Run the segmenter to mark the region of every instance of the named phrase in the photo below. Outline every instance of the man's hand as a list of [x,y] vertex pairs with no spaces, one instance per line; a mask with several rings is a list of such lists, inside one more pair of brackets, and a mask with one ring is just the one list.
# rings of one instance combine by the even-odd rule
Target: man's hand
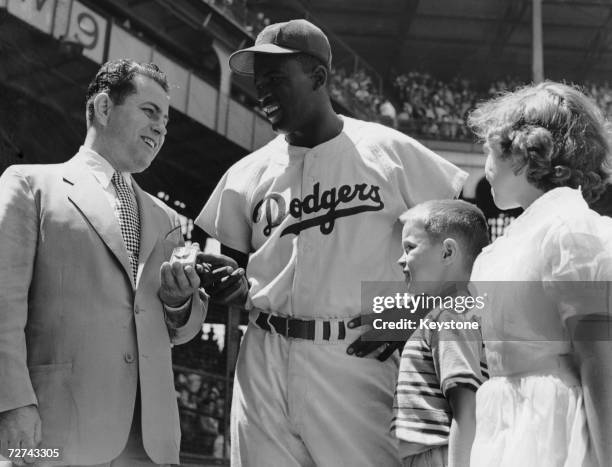
[[159,292],[159,297],[164,304],[171,307],[179,307],[187,302],[200,285],[200,277],[196,271],[197,265],[194,267],[190,265],[185,266],[179,262],[172,263],[164,262],[161,267],[160,271],[161,277],[161,284]]
[[[202,285],[210,296],[212,301],[218,304],[225,305],[229,305],[244,306],[248,294],[249,285],[245,275],[245,270],[239,267],[235,260],[228,256],[220,254],[213,254],[199,253],[196,260],[201,279]],[[200,273],[200,266],[202,269]]]
[[381,361],[386,361],[397,349],[401,350],[405,343],[416,328],[412,329],[391,330],[385,329],[373,329],[372,324],[375,319],[381,319],[387,322],[400,320],[406,318],[415,323],[415,327],[420,319],[427,315],[430,309],[420,308],[410,312],[404,309],[400,310],[391,309],[379,313],[374,313],[358,316],[349,321],[346,325],[351,329],[362,326],[369,326],[370,328],[348,346],[347,353],[359,357],[364,357],[378,350],[380,352],[376,358]]
[[[37,447],[41,440],[41,421],[37,407],[33,405],[29,405],[0,413],[0,454],[8,459],[9,453],[8,449],[28,449]],[[23,461],[13,458],[12,460],[15,465],[23,465]]]

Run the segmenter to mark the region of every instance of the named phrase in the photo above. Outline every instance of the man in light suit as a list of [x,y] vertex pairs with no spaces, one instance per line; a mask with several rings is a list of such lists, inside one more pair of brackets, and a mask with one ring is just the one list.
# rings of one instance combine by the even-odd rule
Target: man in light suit
[[87,137],[76,155],[64,164],[11,166],[0,178],[0,413],[0,441],[5,457],[8,449],[22,447],[59,448],[61,465],[88,465],[127,466],[179,463],[180,430],[171,363],[171,346],[189,341],[198,332],[204,319],[208,297],[198,291],[200,280],[194,266],[167,263],[175,246],[182,244],[177,213],[138,187],[130,174],[143,171],[150,165],[164,142],[169,106],[168,85],[164,74],[154,65],[122,60],[104,64],[87,90]]

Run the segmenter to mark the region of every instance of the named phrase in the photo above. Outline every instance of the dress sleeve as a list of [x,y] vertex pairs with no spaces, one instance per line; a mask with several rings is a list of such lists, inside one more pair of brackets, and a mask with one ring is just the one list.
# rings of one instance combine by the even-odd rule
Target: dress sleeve
[[594,217],[577,228],[575,225],[562,224],[543,241],[542,252],[548,258],[546,270],[543,275],[544,286],[549,295],[557,302],[560,315],[564,322],[571,317],[579,315],[610,314],[610,286],[612,279],[612,224],[606,219],[598,219]]
[[219,240],[222,244],[239,251],[248,254],[251,249],[251,223],[247,213],[247,194],[244,185],[231,168],[222,178],[218,184],[202,210],[194,222],[211,236]]

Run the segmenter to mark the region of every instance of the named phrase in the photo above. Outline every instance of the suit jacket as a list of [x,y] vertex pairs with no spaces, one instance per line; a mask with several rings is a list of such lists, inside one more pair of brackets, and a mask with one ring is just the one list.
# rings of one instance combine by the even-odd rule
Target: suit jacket
[[155,463],[179,463],[180,432],[171,361],[171,345],[186,342],[196,335],[205,317],[206,297],[193,296],[189,321],[180,328],[170,329],[166,323],[162,304],[157,295],[160,284],[160,266],[183,240],[178,229],[166,239],[166,234],[179,223],[177,213],[133,184],[141,215],[141,233],[138,286],[132,286],[128,255],[115,214],[99,183],[81,161],[74,158],[63,164],[11,166],[0,179],[0,412],[37,403],[42,421],[42,447],[62,448],[65,464],[94,464],[107,462],[118,456],[125,446],[131,426],[137,388],[140,381],[143,442],[146,451]]

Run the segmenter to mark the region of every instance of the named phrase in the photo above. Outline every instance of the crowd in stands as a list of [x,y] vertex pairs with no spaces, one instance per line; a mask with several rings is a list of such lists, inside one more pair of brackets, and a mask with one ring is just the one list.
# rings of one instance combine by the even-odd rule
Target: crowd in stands
[[173,347],[172,352],[173,363],[182,367],[197,369],[216,374],[223,374],[225,371],[225,349],[220,350],[213,328],[205,335],[201,334],[189,342],[180,346]]
[[271,20],[260,11],[254,11],[247,6],[247,0],[205,0],[205,1],[221,11],[227,16],[231,18],[243,27],[249,33],[254,37],[264,28],[271,23]]
[[224,379],[225,371],[225,348],[220,350],[213,328],[207,335],[196,338],[186,344],[173,348],[173,362],[175,366],[175,386],[179,409],[182,437],[181,451],[222,458],[227,456],[224,450],[225,444],[229,443],[229,439],[225,435],[225,423],[227,418],[225,413],[226,383]]
[[[502,92],[514,89],[527,83],[518,79],[509,77],[497,80],[487,86],[479,87],[468,79],[456,77],[449,81],[440,80],[427,73],[414,71],[396,76],[393,85],[393,91],[390,100],[380,99],[383,104],[378,107],[378,120],[409,134],[427,138],[453,140],[472,140],[473,136],[465,124],[466,115],[479,101],[488,99]],[[582,85],[583,90],[596,100],[601,109],[608,117],[612,117],[612,89],[607,82],[603,85],[587,82]]]
[[363,69],[358,69],[353,72],[349,72],[344,68],[337,68],[332,70],[329,83],[330,94],[333,99],[350,109],[357,107],[357,110],[364,114],[363,116],[371,119],[376,117],[380,106],[384,101],[380,91],[380,83],[377,83],[373,77]]
[[182,438],[181,451],[221,458],[225,457],[224,447],[229,441],[225,436],[225,382],[221,379],[210,375],[194,372],[180,371],[175,371],[175,386],[178,401]]
[[456,78],[449,82],[444,82],[436,79],[427,73],[411,72],[396,77],[394,83],[394,99],[398,106],[397,125],[402,131],[424,135],[430,137],[441,137],[447,139],[459,139],[464,138],[468,135],[464,123],[464,117],[467,111],[473,107],[476,101],[477,95],[466,79]]
[[585,92],[595,100],[608,119],[612,119],[612,88],[607,81],[600,85],[586,81],[583,86]]

